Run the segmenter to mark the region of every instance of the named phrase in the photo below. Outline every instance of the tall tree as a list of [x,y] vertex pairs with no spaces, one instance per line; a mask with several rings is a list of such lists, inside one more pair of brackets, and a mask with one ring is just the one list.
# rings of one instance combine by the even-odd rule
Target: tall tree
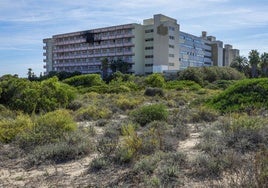
[[249,62],[251,66],[251,76],[254,78],[258,76],[257,70],[258,66],[258,65],[260,62],[260,56],[258,51],[256,50],[251,50],[249,53]]
[[230,67],[234,68],[239,71],[243,73],[247,76],[249,76],[248,74],[249,64],[247,58],[243,56],[239,56],[235,58],[232,62],[230,66]]
[[32,68],[28,68],[28,73],[27,73],[29,81],[30,80],[31,80],[33,75]]
[[261,66],[262,72],[262,76],[267,77],[268,75],[268,53],[264,52],[261,56],[260,60],[261,58]]
[[101,65],[102,75],[103,79],[106,79],[108,76],[109,62],[108,58],[104,58],[103,60],[102,58]]

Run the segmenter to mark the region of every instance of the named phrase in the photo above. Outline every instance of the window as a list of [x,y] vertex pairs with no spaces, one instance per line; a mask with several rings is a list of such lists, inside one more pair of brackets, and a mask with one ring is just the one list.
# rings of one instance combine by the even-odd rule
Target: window
[[153,41],[155,39],[151,38],[149,38],[145,39],[146,42]]
[[145,64],[145,67],[152,67],[154,65],[152,64]]
[[149,46],[144,48],[146,49],[144,50],[152,50],[153,48],[153,46]]
[[174,45],[169,45],[169,48],[174,48]]
[[174,63],[169,63],[169,66],[174,66]]
[[169,36],[169,39],[174,40],[176,38],[173,36]]
[[148,29],[144,31],[146,32],[144,33],[151,33],[155,31],[152,29]]
[[169,57],[174,57],[174,54],[169,54]]
[[151,58],[153,58],[153,55],[146,55],[145,57],[146,59]]
[[174,31],[175,31],[175,28],[170,26],[169,25],[169,30]]

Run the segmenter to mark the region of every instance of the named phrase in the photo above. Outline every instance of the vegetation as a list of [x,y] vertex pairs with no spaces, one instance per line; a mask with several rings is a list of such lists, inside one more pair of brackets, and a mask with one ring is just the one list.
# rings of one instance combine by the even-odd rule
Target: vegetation
[[206,85],[207,83],[211,83],[220,80],[239,80],[245,78],[245,76],[234,69],[230,67],[191,67],[189,68],[184,70],[180,72],[178,72],[178,79],[181,80],[190,80],[195,82],[202,86]]
[[149,123],[156,120],[163,120],[163,121],[167,120],[168,114],[167,108],[162,104],[152,104],[154,105],[142,106],[142,107],[135,110],[131,112],[131,116],[132,116],[134,121],[138,123],[142,126],[144,126]]
[[268,86],[268,80],[267,78],[263,78],[261,79],[247,79],[236,82],[235,84],[231,86],[221,93],[213,98],[209,103],[210,105],[216,109],[220,110],[221,112],[240,111],[250,111],[256,109],[266,108],[268,104],[267,102]]
[[[38,79],[34,77],[23,79],[16,76],[6,75],[0,78],[0,158],[1,172],[0,184],[9,187],[20,185],[38,187],[42,187],[44,182],[51,186],[61,187],[70,184],[79,187],[190,187],[198,186],[217,187],[265,187],[268,182],[267,176],[268,126],[267,109],[268,79],[264,78],[245,79],[244,75],[234,69],[242,68],[238,71],[248,71],[247,76],[251,75],[251,64],[245,65],[249,70],[243,68],[243,62],[231,68],[208,67],[192,68],[179,72],[177,77],[167,81],[162,74],[155,74],[145,77],[123,74],[117,71],[110,75],[109,61],[103,64],[103,77],[107,76],[104,83],[98,74],[70,76],[64,73],[60,79],[58,74],[54,77]],[[257,69],[258,76],[265,76],[266,56],[262,54]],[[5,176],[11,170],[14,175]],[[2,182],[3,177],[11,179]],[[12,171],[16,168],[19,172]]]

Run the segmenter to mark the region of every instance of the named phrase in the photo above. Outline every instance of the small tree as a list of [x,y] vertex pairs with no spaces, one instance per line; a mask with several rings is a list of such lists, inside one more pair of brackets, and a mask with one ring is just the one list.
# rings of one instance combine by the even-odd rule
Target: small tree
[[268,75],[268,53],[264,52],[261,56],[260,60],[261,58],[261,64],[262,76],[267,77]]
[[259,53],[257,50],[251,50],[249,53],[249,62],[251,66],[251,77],[253,78],[258,77],[257,69],[260,62],[260,58]]
[[108,76],[109,63],[108,58],[104,58],[103,60],[102,58],[101,65],[102,75],[103,79],[106,79]]
[[232,62],[230,66],[231,67],[239,71],[240,72],[244,73],[247,77],[250,75],[249,68],[250,70],[248,60],[246,57],[242,56],[239,56],[235,58]]

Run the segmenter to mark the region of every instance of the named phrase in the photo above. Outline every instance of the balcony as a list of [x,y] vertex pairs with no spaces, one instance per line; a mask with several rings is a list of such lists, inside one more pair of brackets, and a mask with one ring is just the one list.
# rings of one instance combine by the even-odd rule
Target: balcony
[[43,59],[43,62],[47,62],[47,60],[45,59]]

